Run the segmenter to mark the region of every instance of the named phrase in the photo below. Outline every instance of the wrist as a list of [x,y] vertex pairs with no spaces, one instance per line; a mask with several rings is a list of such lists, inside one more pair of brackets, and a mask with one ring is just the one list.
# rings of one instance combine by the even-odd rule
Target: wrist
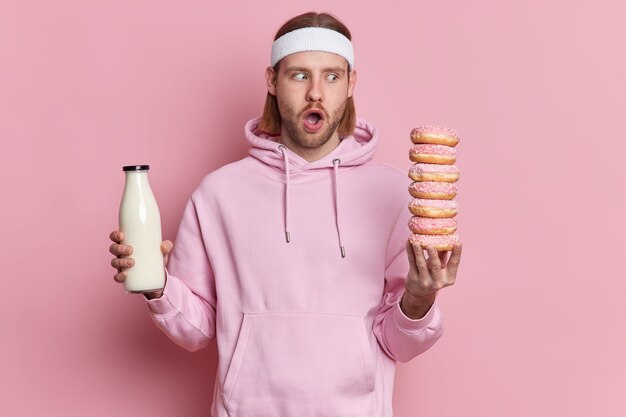
[[401,310],[409,319],[415,320],[423,318],[433,305],[436,297],[436,293],[428,296],[415,296],[405,290],[400,303]]
[[148,292],[144,293],[144,296],[148,299],[161,298],[163,294],[163,290],[158,290],[160,291],[152,292]]

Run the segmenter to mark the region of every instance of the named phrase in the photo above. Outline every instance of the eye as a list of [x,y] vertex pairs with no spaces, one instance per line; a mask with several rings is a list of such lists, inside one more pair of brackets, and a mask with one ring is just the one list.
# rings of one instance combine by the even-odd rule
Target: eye
[[306,74],[302,73],[297,73],[292,76],[292,78],[296,80],[301,81],[305,79],[306,79]]
[[335,74],[330,74],[327,76],[327,80],[330,81],[336,81],[338,80],[338,76]]

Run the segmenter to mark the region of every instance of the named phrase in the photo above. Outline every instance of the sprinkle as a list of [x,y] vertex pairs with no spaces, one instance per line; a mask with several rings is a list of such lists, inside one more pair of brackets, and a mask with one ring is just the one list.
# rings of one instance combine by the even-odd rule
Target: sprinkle
[[409,220],[408,225],[411,230],[429,230],[443,228],[457,227],[457,223],[455,219],[451,218],[433,218],[414,216]]
[[418,234],[412,233],[409,237],[409,239],[412,244],[419,243],[424,246],[429,245],[453,245],[459,241],[459,236],[455,233],[443,235],[430,235]]
[[460,140],[460,138],[456,132],[453,129],[440,126],[418,126],[411,131],[411,136],[419,136],[430,133],[437,134],[441,134],[449,136],[458,140]]
[[453,183],[434,181],[425,181],[423,182],[414,182],[408,187],[411,189],[418,192],[439,193],[444,193],[449,195],[453,195],[457,194],[457,186]]
[[434,173],[438,172],[451,173],[458,173],[460,172],[459,168],[455,165],[438,164],[424,163],[415,163],[410,169],[410,173]]
[[449,146],[436,144],[415,144],[410,149],[410,153],[417,154],[433,154],[442,155],[455,156],[456,152],[455,148]]
[[458,201],[453,199],[449,200],[435,199],[425,199],[413,198],[410,203],[410,206],[432,207],[441,208],[459,208]]

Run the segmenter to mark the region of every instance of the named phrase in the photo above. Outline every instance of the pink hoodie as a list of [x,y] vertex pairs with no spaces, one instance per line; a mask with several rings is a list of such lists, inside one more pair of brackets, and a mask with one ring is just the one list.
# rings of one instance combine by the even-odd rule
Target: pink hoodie
[[187,203],[168,264],[164,296],[146,302],[156,324],[176,343],[193,352],[216,338],[219,357],[211,416],[218,417],[391,417],[395,363],[408,361],[431,347],[442,334],[441,316],[436,303],[422,319],[412,320],[404,315],[399,306],[409,266],[404,244],[409,234],[407,223],[410,217],[407,174],[371,158],[379,142],[376,129],[360,119],[353,135],[345,138],[327,157],[310,163],[257,130],[259,118],[247,122],[244,133],[251,144],[250,156],[216,170],[204,178]]

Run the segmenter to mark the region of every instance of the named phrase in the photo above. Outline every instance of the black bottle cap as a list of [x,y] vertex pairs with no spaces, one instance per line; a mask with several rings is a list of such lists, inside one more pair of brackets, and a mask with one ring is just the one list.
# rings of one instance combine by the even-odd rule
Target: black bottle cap
[[149,170],[149,165],[131,165],[127,166],[123,166],[123,171],[132,171]]

